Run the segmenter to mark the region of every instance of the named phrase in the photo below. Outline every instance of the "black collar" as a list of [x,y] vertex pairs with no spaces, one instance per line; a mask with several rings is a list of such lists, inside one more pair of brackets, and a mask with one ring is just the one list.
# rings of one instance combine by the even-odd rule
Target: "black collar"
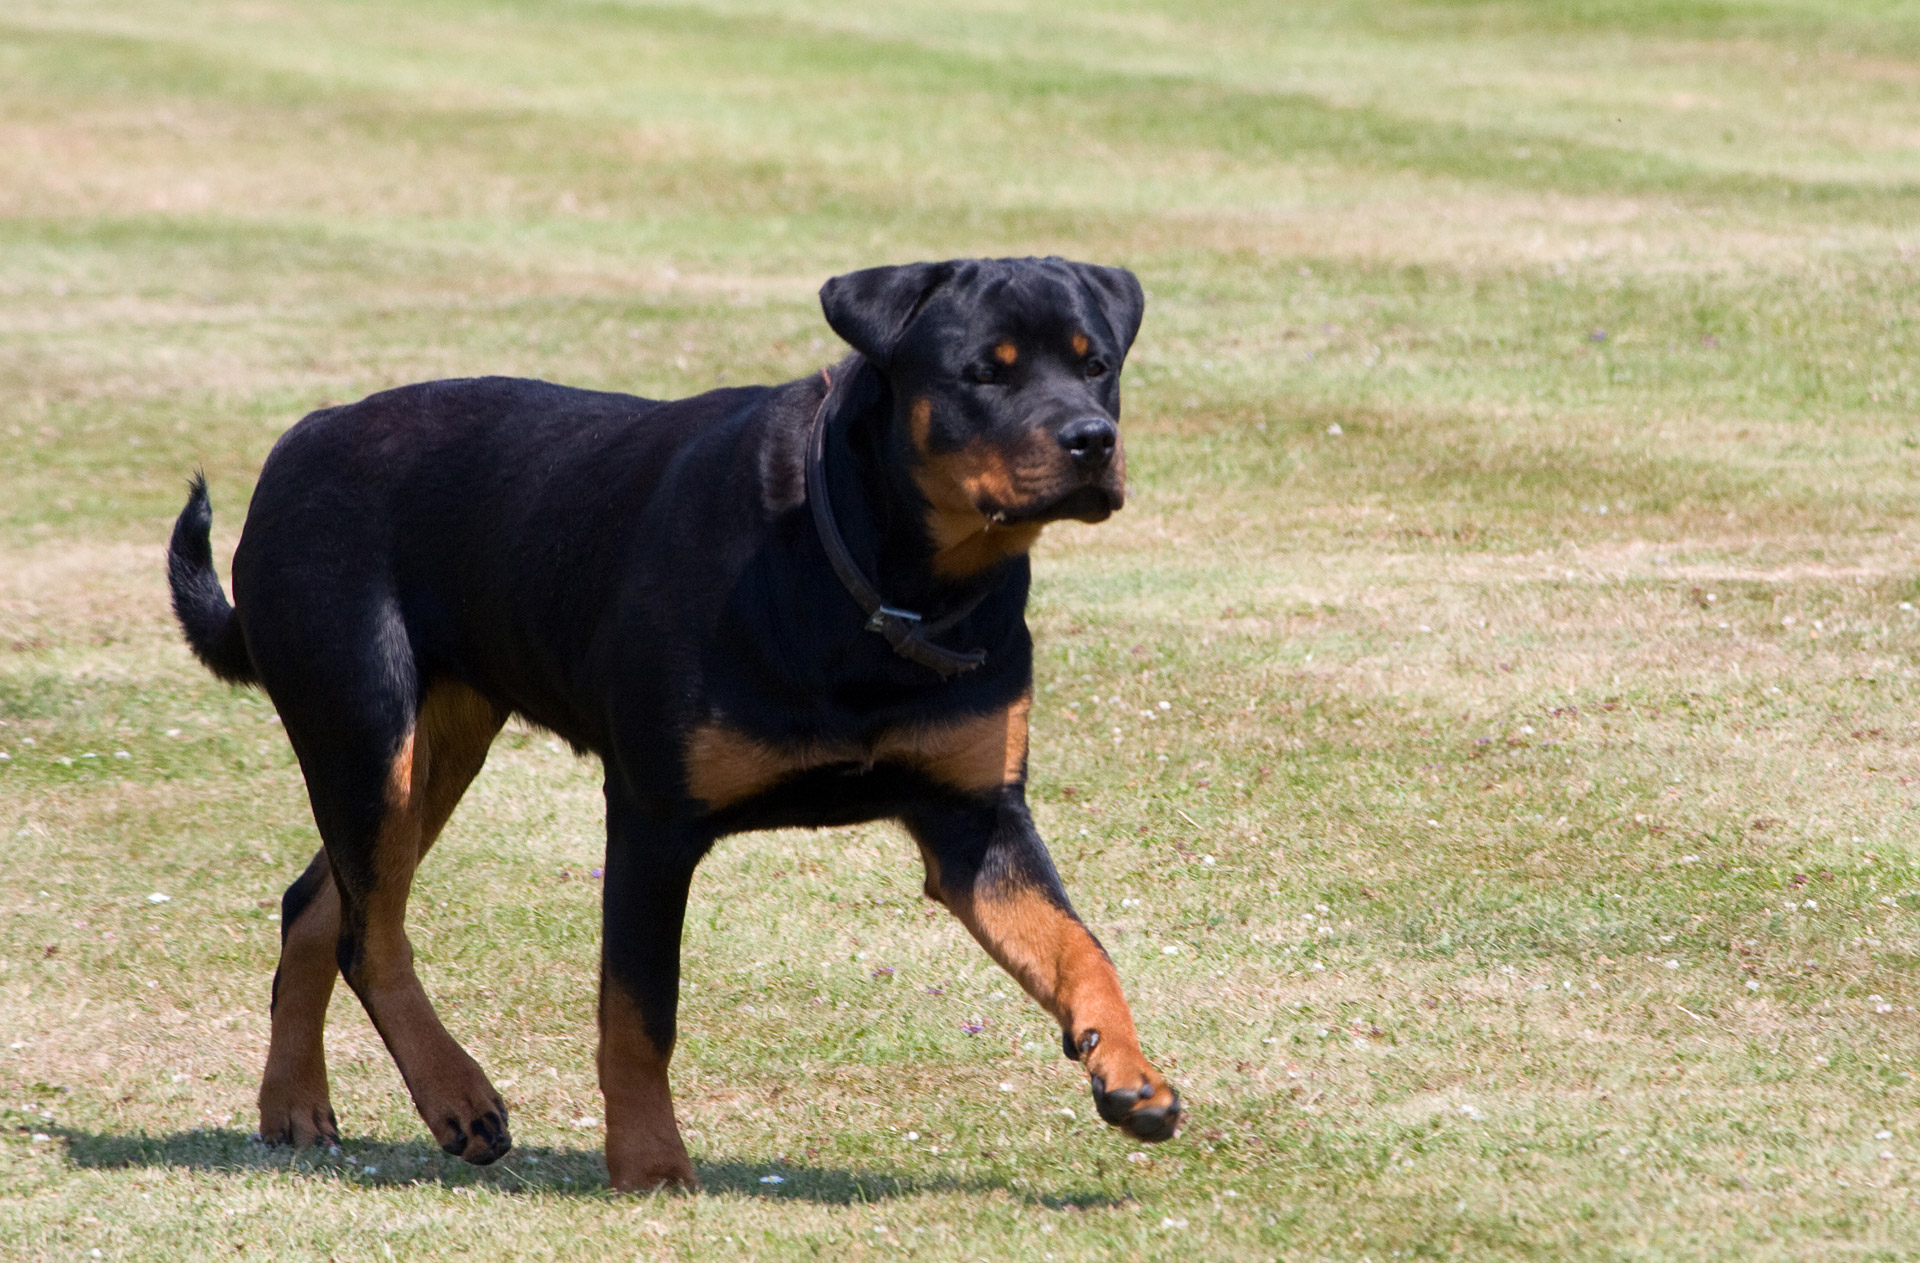
[[898,655],[950,678],[978,667],[988,658],[984,650],[957,652],[932,644],[929,638],[955,627],[978,607],[991,588],[984,590],[935,622],[928,623],[922,614],[889,605],[859,569],[835,523],[828,496],[825,469],[826,413],[835,392],[831,375],[823,368],[821,375],[828,388],[812,421],[805,474],[807,495],[815,527],[832,567],[841,583],[867,616],[866,629],[881,635]]

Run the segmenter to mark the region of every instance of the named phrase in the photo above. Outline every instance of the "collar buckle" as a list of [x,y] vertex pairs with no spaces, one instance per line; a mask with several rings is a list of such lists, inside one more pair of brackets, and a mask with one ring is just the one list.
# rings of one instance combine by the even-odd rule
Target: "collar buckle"
[[882,605],[872,612],[865,625],[866,630],[878,633],[884,633],[889,624],[920,624],[923,620],[923,616],[913,611]]

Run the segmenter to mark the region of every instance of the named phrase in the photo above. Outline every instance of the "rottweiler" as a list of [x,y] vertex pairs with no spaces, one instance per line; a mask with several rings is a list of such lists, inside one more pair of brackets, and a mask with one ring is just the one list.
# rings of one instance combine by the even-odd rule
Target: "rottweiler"
[[444,1151],[483,1165],[509,1152],[508,1108],[486,1075],[443,1026],[416,974],[404,918],[411,880],[510,715],[547,729],[603,762],[607,828],[596,1064],[606,1103],[606,1165],[618,1190],[696,1183],[669,1095],[685,905],[695,867],[719,837],[740,831],[898,819],[919,847],[928,897],[944,905],[1060,1025],[1064,1055],[1085,1065],[1100,1117],[1144,1142],[1175,1135],[1181,1099],[1143,1054],[1113,963],[1071,907],[1025,801],[1032,674],[1028,551],[1049,521],[1099,522],[1123,506],[1120,370],[1143,317],[1144,294],[1130,271],[1049,258],[963,260],[870,268],[829,279],[820,292],[826,321],[854,350],[834,368],[780,385],[726,388],[671,402],[500,377],[418,383],[310,414],[280,437],[263,467],[232,564],[233,605],[212,566],[208,489],[197,474],[169,545],[172,602],[189,646],[217,677],[266,690],[299,760],[323,847],[285,893],[259,1129],[267,1143],[334,1144],[322,1029],[337,971],[363,1004]]

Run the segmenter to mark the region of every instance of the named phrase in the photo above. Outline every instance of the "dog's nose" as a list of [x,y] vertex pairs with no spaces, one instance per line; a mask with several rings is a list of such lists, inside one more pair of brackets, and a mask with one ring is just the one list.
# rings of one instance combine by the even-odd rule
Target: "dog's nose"
[[1058,440],[1079,469],[1089,473],[1101,471],[1111,462],[1118,439],[1117,427],[1109,418],[1095,416],[1079,419],[1069,423],[1059,431]]

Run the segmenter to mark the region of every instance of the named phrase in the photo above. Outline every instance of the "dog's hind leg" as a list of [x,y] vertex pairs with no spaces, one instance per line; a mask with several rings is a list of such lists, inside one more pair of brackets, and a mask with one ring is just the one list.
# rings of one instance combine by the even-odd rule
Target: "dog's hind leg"
[[301,876],[287,890],[282,898],[281,957],[273,980],[270,1048],[259,1097],[261,1139],[267,1143],[305,1146],[338,1144],[337,1123],[331,1108],[322,1034],[338,968],[335,957],[339,931],[339,903],[325,851],[317,853]]
[[[415,867],[479,766],[505,715],[466,687],[439,682],[418,695],[410,663],[394,657],[392,636],[374,641],[387,651],[372,663],[344,663],[323,643],[301,657],[299,676],[280,675],[270,655],[262,671],[299,757],[331,871],[338,921],[334,959],[392,1053],[417,1107],[442,1148],[473,1163],[490,1163],[510,1148],[505,1107],[478,1065],[445,1030],[419,982],[403,920]],[[313,1004],[309,1021],[300,1024],[291,1008],[276,1030],[282,1055],[269,1068],[312,1066],[303,1084],[324,1073],[318,1051],[323,1008]],[[300,947],[321,938],[321,907],[301,921]],[[296,953],[303,979],[325,974],[311,951]],[[366,640],[342,638],[332,645],[364,644]],[[317,998],[320,986],[312,985],[303,998]]]
[[[273,986],[271,1042],[260,1094],[260,1135],[266,1143],[302,1146],[338,1144],[337,1122],[331,1108],[324,1053],[324,1026],[338,968],[336,956],[340,933],[340,899],[324,849],[285,893],[282,902],[282,951]],[[420,854],[430,849],[469,784],[482,766],[489,744],[504,720],[504,713],[469,688],[443,684],[431,690],[416,722],[416,751],[422,728],[429,746],[421,818]]]

